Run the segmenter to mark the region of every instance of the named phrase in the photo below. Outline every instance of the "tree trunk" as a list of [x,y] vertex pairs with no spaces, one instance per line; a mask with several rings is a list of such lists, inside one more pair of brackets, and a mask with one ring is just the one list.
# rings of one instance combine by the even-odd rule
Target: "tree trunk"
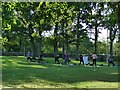
[[20,30],[20,39],[19,43],[20,47],[19,52],[22,52],[22,30],[21,32],[22,27]]
[[54,33],[54,55],[55,57],[58,53],[58,44],[57,37],[58,37],[57,33],[58,27],[58,23],[56,23]]
[[[67,29],[65,29],[65,35],[66,33],[65,38],[65,51],[68,52],[69,52],[69,47],[68,43],[69,45],[68,40]],[[67,27],[67,26],[66,25],[66,27]]]
[[42,38],[40,37],[38,38],[38,42],[37,55],[39,56],[40,53],[42,53]]
[[118,2],[118,5],[117,16],[118,28],[118,42],[120,42],[120,2]]
[[76,44],[76,60],[79,60],[79,36],[80,38],[79,31],[79,26],[80,20],[79,22],[80,16],[80,12],[78,13],[77,24],[76,35],[77,35]]
[[24,46],[24,55],[25,57],[27,53],[26,46]]
[[65,42],[64,44],[65,40],[65,36],[64,29],[64,23],[63,21],[62,28],[62,32],[63,36],[62,43],[62,58],[64,58],[65,50],[65,44],[64,46]]
[[76,50],[76,60],[79,60],[79,43],[77,41]]
[[20,37],[20,51],[18,52],[22,52],[22,41]]
[[65,41],[66,41],[66,52],[69,52],[69,46],[68,43],[69,45],[68,40],[68,36]]
[[39,32],[38,42],[37,55],[39,56],[40,53],[42,53],[42,34],[41,36],[42,32],[40,29],[40,25],[39,23],[38,34]]
[[80,36],[78,32],[78,28],[77,30],[77,34],[76,47],[76,58],[74,59],[79,60],[79,44],[80,46],[79,42],[79,38]]
[[94,46],[95,44],[94,49],[94,51],[97,55],[97,46],[98,36],[98,32],[97,28],[98,26],[96,24],[95,29],[95,41]]
[[32,56],[34,59],[35,55],[35,48],[34,39],[31,35],[30,39],[31,47]]
[[110,56],[113,56],[113,41],[110,41]]
[[113,56],[113,43],[115,36],[114,37],[115,33],[113,36],[113,32],[111,27],[110,31],[109,35],[110,33],[110,56]]
[[31,36],[33,32],[34,32],[32,28],[32,24],[30,24],[29,27],[29,34],[31,47],[32,56],[34,59],[35,55],[35,50],[36,52],[35,47],[34,38]]
[[[119,44],[120,42],[120,2],[118,2],[118,9],[117,13],[118,21],[118,29],[119,27],[118,36],[118,42]],[[120,43],[119,46],[118,56],[119,54],[118,59],[119,60],[118,62],[120,66],[120,59],[119,61],[120,58]],[[119,79],[120,79],[120,78],[119,77]]]
[[65,47],[63,43],[62,48],[62,58],[64,58],[65,51]]
[[26,41],[27,38],[25,34],[24,35],[24,55],[25,57],[27,53],[26,46],[27,48],[26,44],[27,40]]
[[40,51],[40,39],[38,38],[37,50],[37,54],[39,57]]

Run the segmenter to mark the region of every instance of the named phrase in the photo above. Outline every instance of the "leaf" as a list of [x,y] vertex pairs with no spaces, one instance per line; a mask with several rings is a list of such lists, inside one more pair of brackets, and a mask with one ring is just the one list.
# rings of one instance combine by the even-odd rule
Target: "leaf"
[[40,22],[40,24],[43,24],[44,23],[44,19],[41,19]]
[[46,2],[46,6],[49,6],[49,2]]
[[37,10],[40,9],[40,8],[43,3],[42,1],[41,1],[37,9]]

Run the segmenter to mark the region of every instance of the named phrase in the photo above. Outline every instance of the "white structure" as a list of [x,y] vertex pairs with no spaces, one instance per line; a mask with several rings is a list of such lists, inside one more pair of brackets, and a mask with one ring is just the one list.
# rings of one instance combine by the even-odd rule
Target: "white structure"
[[85,64],[89,64],[88,57],[89,56],[83,56],[84,65]]

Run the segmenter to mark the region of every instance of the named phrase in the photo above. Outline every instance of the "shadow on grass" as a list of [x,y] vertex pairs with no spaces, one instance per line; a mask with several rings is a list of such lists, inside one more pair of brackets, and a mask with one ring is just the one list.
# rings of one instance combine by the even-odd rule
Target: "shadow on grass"
[[[2,76],[3,82],[3,84],[7,84],[11,85],[24,83],[31,82],[35,82],[37,80],[43,80],[52,82],[57,83],[65,83],[69,84],[78,82],[91,81],[95,81],[112,82],[118,82],[118,78],[117,67],[108,67],[102,66],[104,67],[95,68],[96,71],[95,72],[93,67],[89,67],[79,66],[78,65],[74,67],[69,67],[64,65],[60,66],[52,63],[53,61],[53,59],[47,64],[40,65],[36,63],[30,63],[26,62],[24,58],[20,58],[22,59],[18,61],[16,58],[13,64],[13,61],[9,61],[10,59],[3,60],[3,66],[2,70],[3,78]],[[19,58],[18,56],[17,58]],[[7,66],[4,66],[5,65]]]

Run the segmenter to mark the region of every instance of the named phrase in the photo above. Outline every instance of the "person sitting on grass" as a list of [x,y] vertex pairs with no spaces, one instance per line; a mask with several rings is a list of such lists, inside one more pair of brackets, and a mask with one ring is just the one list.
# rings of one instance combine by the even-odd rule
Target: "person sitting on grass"
[[31,54],[29,50],[27,53],[27,62],[28,60],[32,61]]
[[55,58],[55,64],[60,64],[59,57],[59,55],[56,55]]
[[113,61],[113,57],[111,55],[108,59],[108,65],[109,67],[111,63],[114,68],[115,65]]

